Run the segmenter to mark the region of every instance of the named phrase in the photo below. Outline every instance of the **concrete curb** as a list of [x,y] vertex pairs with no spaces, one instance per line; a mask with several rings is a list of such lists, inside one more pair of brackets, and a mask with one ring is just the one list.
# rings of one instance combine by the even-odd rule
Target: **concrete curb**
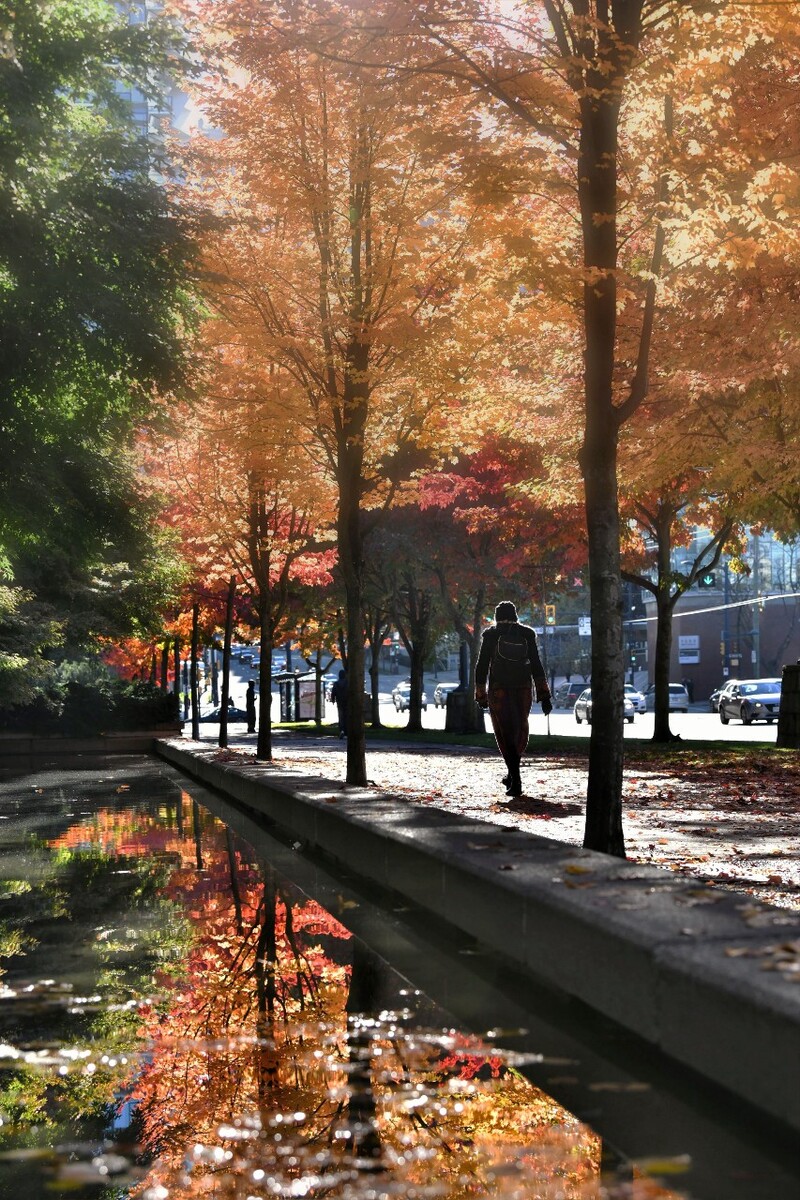
[[394,796],[311,777],[291,776],[263,764],[226,761],[224,753],[182,740],[157,740],[156,752],[167,761],[275,823],[307,847],[320,850],[349,869],[409,899],[482,942],[548,984],[582,1000],[683,1063],[795,1129],[800,1128],[800,978],[777,965],[800,962],[800,914],[755,904],[749,897],[711,890],[660,869],[626,862],[549,839],[415,805]]

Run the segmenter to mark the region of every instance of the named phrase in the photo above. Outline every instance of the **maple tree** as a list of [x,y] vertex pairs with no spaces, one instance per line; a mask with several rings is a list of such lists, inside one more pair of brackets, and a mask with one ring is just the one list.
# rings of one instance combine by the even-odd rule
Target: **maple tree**
[[[250,364],[277,365],[294,381],[294,426],[316,468],[326,472],[336,485],[338,565],[345,591],[348,666],[351,680],[363,679],[364,512],[389,506],[401,480],[417,466],[433,435],[431,416],[458,390],[464,366],[465,311],[483,292],[477,275],[462,289],[462,269],[475,203],[458,197],[453,175],[427,145],[427,131],[421,128],[419,87],[399,76],[388,82],[352,67],[321,62],[271,24],[262,4],[193,4],[189,14],[226,68],[205,77],[198,99],[223,138],[194,138],[184,158],[195,191],[220,217],[216,228],[205,233],[208,302],[231,324]],[[361,688],[349,691],[348,783],[366,783]],[[475,124],[463,99],[442,93],[442,119]]]
[[215,627],[222,625],[232,573],[249,611],[242,614],[255,624],[261,652],[259,672],[259,708],[257,756],[268,759],[272,756],[271,687],[273,649],[279,637],[293,627],[294,619],[290,602],[293,586],[323,585],[330,579],[333,551],[325,542],[325,530],[330,518],[330,491],[323,478],[309,479],[306,456],[283,419],[279,404],[274,403],[280,385],[274,369],[263,380],[236,372],[236,354],[226,342],[230,330],[223,321],[212,320],[204,328],[211,358],[205,398],[184,411],[173,442],[159,450],[158,476],[171,501],[164,520],[182,532],[185,551],[196,573],[216,596]]
[[580,509],[576,499],[561,495],[549,484],[542,445],[528,438],[493,432],[483,435],[481,447],[446,469],[424,476],[419,483],[419,501],[430,522],[427,558],[438,581],[441,598],[459,639],[469,647],[468,690],[474,694],[474,674],[486,612],[502,598],[516,599],[524,613],[536,594],[542,603],[546,576],[552,588],[572,579],[585,564],[585,552],[580,531]]
[[[701,472],[687,473],[649,495],[638,494],[623,506],[623,514],[628,511],[641,539],[635,547],[633,532],[630,528],[622,546],[639,559],[638,570],[623,567],[623,578],[654,595],[657,619],[653,678],[655,693],[654,742],[672,741],[669,723],[669,690],[672,641],[672,616],[678,601],[696,582],[701,575],[717,566],[724,550],[733,543],[737,522],[723,501],[708,494],[706,479]],[[706,532],[677,570],[674,565],[673,552],[677,546],[691,546],[693,531],[699,527]],[[653,549],[648,552],[644,539],[650,539]]]
[[[648,394],[662,271],[673,215],[704,242],[731,248],[735,257],[743,242],[735,234],[743,206],[724,206],[721,220],[705,219],[720,206],[708,203],[700,221],[692,223],[698,200],[735,195],[744,182],[740,171],[723,171],[724,187],[705,188],[715,171],[696,178],[697,129],[717,134],[700,90],[710,85],[724,100],[729,68],[747,52],[798,32],[794,7],[722,6],[711,11],[639,0],[611,5],[580,1],[507,7],[478,0],[420,5],[411,1],[386,8],[346,6],[349,38],[361,33],[357,54],[340,40],[336,16],[303,4],[271,19],[304,23],[306,41],[323,57],[345,56],[380,73],[401,64],[422,79],[445,76],[484,95],[502,120],[515,123],[528,133],[527,151],[542,162],[540,193],[547,193],[552,205],[571,208],[579,237],[573,273],[580,300],[583,347],[583,437],[579,457],[586,504],[593,639],[592,679],[600,702],[592,723],[585,845],[624,856],[621,816],[623,659],[617,453],[620,431]],[[682,187],[673,189],[672,164]]]

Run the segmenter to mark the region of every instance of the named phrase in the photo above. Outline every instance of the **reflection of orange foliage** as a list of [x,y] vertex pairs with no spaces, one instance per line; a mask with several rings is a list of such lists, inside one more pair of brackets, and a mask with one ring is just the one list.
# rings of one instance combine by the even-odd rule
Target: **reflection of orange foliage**
[[[161,896],[188,920],[193,940],[185,962],[161,961],[152,991],[166,999],[148,1001],[139,1009],[140,1035],[147,1051],[126,1091],[116,1081],[116,1094],[137,1106],[141,1147],[157,1161],[128,1195],[141,1197],[160,1184],[172,1200],[201,1196],[238,1197],[266,1194],[256,1184],[269,1176],[283,1195],[305,1187],[309,1176],[322,1176],[325,1192],[337,1192],[336,1177],[352,1170],[354,1153],[365,1153],[359,1130],[371,1122],[382,1165],[398,1190],[424,1192],[434,1178],[443,1200],[480,1196],[585,1200],[597,1193],[601,1144],[594,1133],[523,1077],[498,1049],[461,1034],[423,1038],[390,1035],[380,1022],[348,1023],[351,945],[349,933],[319,905],[275,880],[270,865],[256,860],[184,792],[159,811],[103,809],[50,842],[55,850],[95,849],[109,856],[160,864]],[[630,1200],[669,1200],[670,1194],[646,1176],[628,1185]]]

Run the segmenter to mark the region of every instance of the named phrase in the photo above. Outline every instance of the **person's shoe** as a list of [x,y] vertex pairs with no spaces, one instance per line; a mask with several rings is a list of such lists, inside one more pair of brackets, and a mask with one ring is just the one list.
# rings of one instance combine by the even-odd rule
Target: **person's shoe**
[[511,780],[510,775],[506,774],[501,781],[502,785],[507,788],[510,786]]
[[509,796],[521,796],[523,792],[520,774],[518,772],[510,780],[506,794]]

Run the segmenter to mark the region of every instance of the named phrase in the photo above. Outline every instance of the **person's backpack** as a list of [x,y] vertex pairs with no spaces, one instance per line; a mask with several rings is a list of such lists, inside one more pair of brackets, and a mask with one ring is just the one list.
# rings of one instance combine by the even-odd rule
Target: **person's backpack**
[[498,657],[505,662],[522,666],[529,664],[528,642],[521,628],[512,626],[509,630],[504,630],[499,633],[495,652]]
[[498,639],[495,643],[491,671],[493,684],[510,688],[518,688],[530,682],[530,660],[528,652],[528,639],[520,625],[508,624],[503,628],[498,628]]

